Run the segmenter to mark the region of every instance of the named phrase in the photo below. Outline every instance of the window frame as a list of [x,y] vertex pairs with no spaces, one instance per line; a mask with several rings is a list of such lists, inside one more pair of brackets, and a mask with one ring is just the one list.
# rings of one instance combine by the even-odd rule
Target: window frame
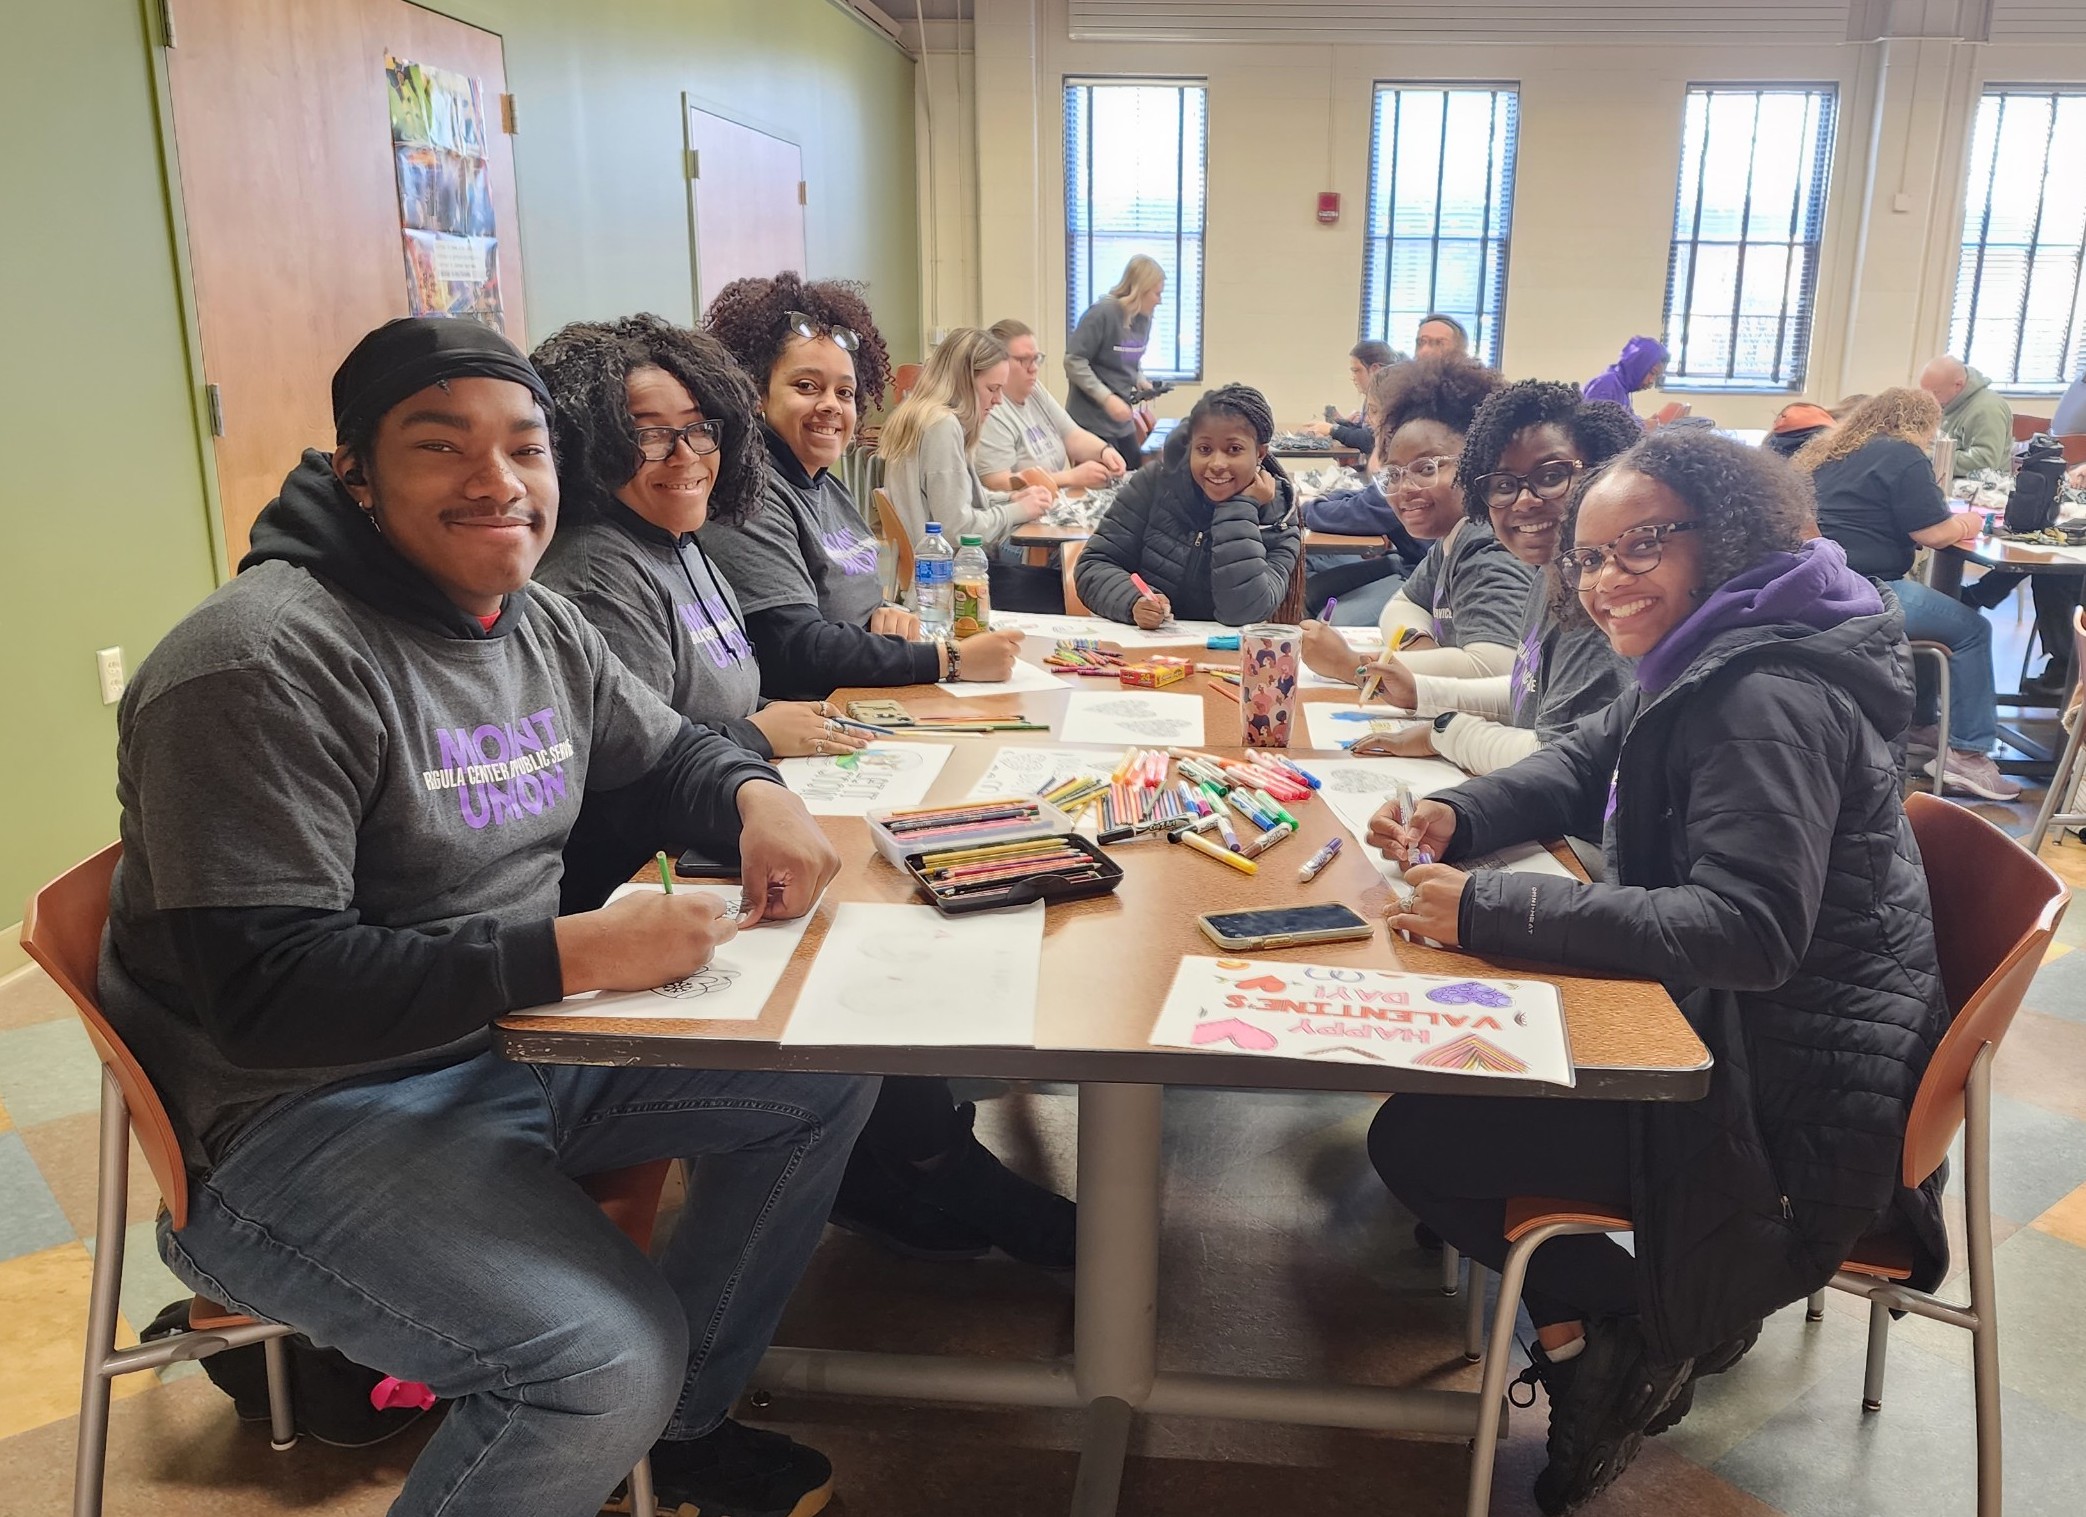
[[[1669,233],[1669,253],[1661,336],[1670,356],[1661,391],[1719,394],[1799,394],[1807,385],[1830,213],[1830,193],[1840,149],[1841,84],[1831,80],[1692,80],[1684,88],[1680,161],[1676,168],[1674,214]],[[1697,94],[1814,95],[1823,97],[1818,139],[1809,149],[1817,174],[1809,199],[1816,219],[1808,237],[1799,235],[1807,213],[1803,197],[1795,197],[1790,235],[1783,246],[1802,250],[1805,262],[1795,309],[1788,304],[1786,274],[1776,353],[1789,352],[1788,377],[1678,373],[1673,369],[1686,349],[1686,324],[1695,316],[1692,294],[1699,256],[1704,198],[1702,164],[1708,154],[1707,132],[1696,168],[1696,197],[1689,237],[1681,236],[1682,192],[1687,181],[1686,122],[1689,104]],[[1764,243],[1749,235],[1751,192],[1757,169],[1757,104],[1754,154],[1749,155],[1747,189],[1736,239],[1738,266],[1731,311],[1732,331],[1727,370],[1735,370],[1748,246]],[[1684,243],[1689,247],[1687,297],[1675,305],[1679,254]],[[1796,340],[1788,342],[1785,335],[1793,323]]]
[[[1967,362],[1978,311],[1983,265],[1991,244],[1992,184],[1996,176],[2005,105],[2009,97],[2086,98],[2086,83],[2060,84],[1989,80],[1981,84],[1965,137],[1962,224],[1956,237],[1957,264],[1947,329],[1949,351],[1962,351]],[[2048,196],[2038,193],[2034,225],[2027,244],[2001,243],[2024,251],[2028,264],[2018,308],[2013,317],[2013,362],[2006,376],[1988,375],[1994,389],[2026,396],[2059,397],[2086,372],[2086,236],[2077,249],[2070,323],[2060,367],[2070,378],[2022,380],[2020,370],[2034,267]],[[1983,215],[1976,244],[1969,241],[1969,220],[1973,198],[1973,178],[1980,166],[1974,162],[1979,118],[1988,100],[1999,100],[2001,123],[1995,126],[1991,159],[1985,166]],[[1964,263],[1974,257],[1977,271],[1971,278],[1968,310],[1959,312],[1964,283]],[[2054,109],[2051,132],[2044,145],[2044,184],[2056,131]],[[1959,317],[1963,337],[1958,341]]]
[[[1383,320],[1388,328],[1391,260],[1399,238],[1395,230],[1396,157],[1394,132],[1389,164],[1391,208],[1384,234],[1379,238],[1373,224],[1381,168],[1385,159],[1379,130],[1381,97],[1387,92],[1470,93],[1509,94],[1512,98],[1512,133],[1502,172],[1501,198],[1496,206],[1490,195],[1489,173],[1486,197],[1486,230],[1477,238],[1481,251],[1497,240],[1500,263],[1497,309],[1491,314],[1490,351],[1484,350],[1485,312],[1482,283],[1478,309],[1466,326],[1470,333],[1472,357],[1496,368],[1503,354],[1510,281],[1513,218],[1518,178],[1519,118],[1522,83],[1518,80],[1378,80],[1372,81],[1369,105],[1370,138],[1368,186],[1363,207],[1363,259],[1358,340],[1382,340],[1403,351],[1387,332],[1375,331],[1371,295],[1380,294]],[[1437,201],[1433,231],[1425,240],[1435,248],[1430,270],[1430,302],[1438,291],[1441,236],[1440,193],[1447,159],[1444,153],[1436,178]],[[1369,285],[1375,249],[1380,242],[1384,248],[1385,288],[1373,293]],[[1490,231],[1496,212],[1500,229],[1496,240]],[[1447,314],[1465,320],[1461,313],[1448,310]]]
[[[1094,236],[1091,202],[1093,133],[1086,132],[1088,198],[1085,234],[1076,230],[1072,207],[1080,178],[1070,157],[1073,90],[1122,87],[1171,89],[1202,92],[1201,203],[1197,229],[1191,238],[1185,233],[1184,198],[1176,196],[1175,263],[1168,277],[1168,297],[1178,300],[1181,250],[1192,239],[1199,253],[1195,286],[1193,366],[1167,368],[1148,361],[1143,368],[1148,378],[1179,384],[1201,383],[1206,366],[1206,297],[1208,266],[1210,92],[1208,76],[1112,75],[1068,72],[1060,78],[1061,143],[1065,150],[1063,211],[1065,238],[1064,286],[1067,308],[1068,335],[1088,307],[1111,286],[1101,286],[1082,300],[1074,285],[1077,240],[1084,234],[1090,244]],[[1185,182],[1185,151],[1177,161],[1177,184]],[[1175,358],[1180,357],[1179,320],[1175,320]],[[1091,251],[1087,262],[1092,276]]]

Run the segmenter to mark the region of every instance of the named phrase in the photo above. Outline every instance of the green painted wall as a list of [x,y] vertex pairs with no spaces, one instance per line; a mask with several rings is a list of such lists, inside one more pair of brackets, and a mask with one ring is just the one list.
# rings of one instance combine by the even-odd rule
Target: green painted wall
[[[92,650],[121,643],[132,666],[214,583],[209,516],[161,163],[151,57],[137,0],[67,0],[62,4],[8,7],[0,33],[15,56],[38,60],[0,95],[0,320],[0,685],[8,718],[0,757],[0,923],[11,922],[35,885],[114,836],[113,709],[99,705]],[[500,34],[521,114],[517,164],[530,321],[537,336],[570,319],[650,309],[683,321],[692,315],[681,96],[802,144],[809,186],[808,255],[814,275],[864,279],[894,350],[910,355],[920,334],[912,62],[825,0],[445,0],[434,7]]]

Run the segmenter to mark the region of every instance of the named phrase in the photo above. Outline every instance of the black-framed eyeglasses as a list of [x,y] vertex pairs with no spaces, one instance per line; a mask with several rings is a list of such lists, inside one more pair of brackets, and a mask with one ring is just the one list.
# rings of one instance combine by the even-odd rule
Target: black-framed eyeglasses
[[823,323],[805,312],[792,310],[784,313],[787,329],[804,339],[813,339],[826,335],[843,352],[853,353],[859,350],[861,343],[860,335],[848,327]]
[[1473,483],[1477,495],[1488,507],[1501,508],[1511,506],[1525,489],[1535,500],[1547,502],[1557,500],[1566,493],[1584,466],[1577,461],[1552,460],[1539,465],[1525,476],[1505,471],[1489,473],[1478,477]]
[[1567,586],[1576,590],[1597,580],[1604,565],[1613,560],[1627,575],[1638,576],[1648,573],[1662,561],[1664,542],[1668,535],[1697,530],[1697,523],[1690,521],[1644,524],[1632,528],[1605,544],[1576,547],[1561,554],[1556,561]]
[[671,457],[678,443],[686,442],[690,452],[698,457],[713,454],[720,448],[724,424],[720,419],[704,419],[682,427],[652,426],[637,428],[635,434],[641,457],[648,462],[663,462]]
[[1374,481],[1381,489],[1389,490],[1408,477],[1423,486],[1434,483],[1445,469],[1458,463],[1454,455],[1436,455],[1418,458],[1405,465],[1387,465],[1375,472]]

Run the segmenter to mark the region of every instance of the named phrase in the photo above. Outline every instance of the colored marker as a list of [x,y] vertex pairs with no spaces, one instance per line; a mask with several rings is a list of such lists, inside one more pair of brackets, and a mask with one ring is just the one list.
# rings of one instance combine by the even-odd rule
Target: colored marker
[[1322,608],[1317,619],[1322,622],[1329,622],[1332,613],[1337,604],[1337,597],[1329,597]]
[[1247,875],[1257,874],[1258,866],[1251,860],[1213,844],[1191,830],[1169,833],[1169,841],[1186,845]]
[[1299,869],[1299,881],[1305,883],[1312,882],[1332,861],[1341,851],[1342,839],[1335,835]]

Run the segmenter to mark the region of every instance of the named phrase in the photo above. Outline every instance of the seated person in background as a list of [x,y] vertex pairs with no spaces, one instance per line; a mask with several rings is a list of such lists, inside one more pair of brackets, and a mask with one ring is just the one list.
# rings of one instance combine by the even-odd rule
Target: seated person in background
[[[1924,770],[1945,762],[1944,788],[1998,802],[2017,798],[2021,787],[1999,771],[1988,754],[1997,737],[1990,629],[1979,612],[1911,577],[1916,547],[1943,548],[1979,535],[1983,521],[1976,512],[1951,513],[1928,456],[1940,427],[1941,408],[1926,391],[1895,387],[1878,393],[1794,457],[1794,467],[1813,476],[1820,532],[1842,546],[1853,570],[1889,584],[1901,607],[1908,639],[1940,641],[1950,649],[1951,703],[1946,758],[1933,757]],[[1939,746],[1936,684],[1927,667],[1914,661],[1919,694],[1907,748],[1933,756]]]
[[986,416],[974,455],[974,464],[987,490],[1008,493],[1022,488],[1018,476],[1025,470],[1037,467],[1050,474],[1056,489],[1098,489],[1122,479],[1127,469],[1124,457],[1101,438],[1079,426],[1039,381],[1041,354],[1032,328],[1012,318],[997,322],[989,331],[1008,349],[1010,370],[998,404]]
[[[1371,737],[1366,752],[1412,757],[1440,755],[1479,775],[1512,765],[1614,700],[1628,682],[1629,670],[1597,627],[1567,606],[1554,567],[1571,490],[1546,500],[1540,480],[1569,464],[1574,480],[1631,447],[1641,436],[1632,419],[1618,407],[1584,400],[1570,382],[1520,381],[1495,392],[1480,409],[1465,441],[1459,470],[1468,514],[1483,512],[1496,538],[1532,572],[1512,669],[1507,675],[1448,677],[1415,673],[1394,654],[1369,663],[1386,701],[1433,719],[1388,737]],[[1597,843],[1596,830],[1576,835]]]
[[858,423],[861,403],[879,404],[888,378],[889,355],[857,288],[839,281],[805,282],[787,271],[772,279],[746,278],[725,286],[705,316],[704,329],[727,349],[752,382],[758,399],[769,465],[763,507],[740,521],[710,521],[699,539],[738,595],[761,670],[762,694],[772,700],[822,700],[839,686],[892,686],[955,679],[1004,680],[1018,657],[1020,636],[982,633],[964,641],[959,661],[955,645],[908,641],[919,630],[916,616],[886,602],[879,582],[877,544],[843,482],[834,474]]
[[[1886,1220],[1903,1225],[1918,1289],[1947,1272],[1939,1175],[1915,1192],[1897,1179],[1913,1094],[1948,1020],[1923,869],[1901,805],[1893,749],[1911,714],[1901,619],[1888,597],[1848,567],[1837,544],[1803,537],[1810,504],[1800,478],[1759,451],[1712,435],[1677,433],[1647,439],[1586,487],[1568,530],[1576,604],[1636,669],[1623,697],[1515,766],[1422,800],[1407,825],[1388,808],[1371,821],[1370,840],[1403,865],[1411,896],[1390,927],[1480,954],[1660,979],[1715,1058],[1708,1097],[1696,1102],[1625,1103],[1398,1094],[1382,1106],[1369,1135],[1370,1157],[1390,1190],[1451,1244],[1495,1268],[1505,1259],[1504,1204],[1511,1196],[1556,1196],[1624,1210],[1635,1220],[1634,1257],[1611,1235],[1556,1239],[1531,1258],[1523,1298],[1538,1332],[1528,1376],[1549,1394],[1548,1462],[1534,1484],[1540,1511],[1571,1512],[1624,1470],[1646,1436],[1676,1424],[1690,1409],[1698,1380],[1735,1364],[1767,1315],[1823,1286],[1860,1238]],[[1608,883],[1454,867],[1458,858],[1593,827],[1605,832]]]
[[[1317,612],[1329,597],[1339,598],[1331,621],[1336,626],[1374,626],[1404,579],[1418,572],[1431,543],[1447,534],[1463,513],[1454,477],[1464,435],[1483,400],[1502,382],[1498,373],[1464,359],[1431,359],[1388,367],[1371,377],[1370,402],[1379,438],[1375,476],[1366,490],[1307,502],[1301,510],[1307,530],[1384,538],[1389,552],[1375,559],[1321,554],[1313,556],[1306,592],[1306,608]],[[1333,656],[1343,679],[1353,662],[1343,644]]]
[[909,543],[918,543],[928,522],[939,522],[953,549],[962,535],[978,535],[989,554],[998,548],[1015,527],[1040,518],[1055,501],[1055,490],[1018,484],[1013,494],[991,494],[979,479],[971,458],[987,416],[999,403],[1011,367],[1006,347],[990,333],[976,328],[956,328],[931,353],[914,388],[885,422],[878,439],[878,452],[886,467],[885,489],[898,513]]
[[1627,342],[1617,362],[1587,382],[1581,389],[1585,399],[1613,403],[1634,414],[1632,397],[1635,393],[1652,388],[1658,384],[1669,356],[1666,348],[1658,339],[1638,335]]
[[1302,544],[1291,485],[1267,450],[1274,431],[1273,414],[1261,392],[1243,385],[1227,385],[1205,392],[1168,440],[1162,459],[1143,468],[1122,487],[1076,564],[1078,597],[1097,615],[1151,629],[1171,619],[1215,620],[1235,627],[1272,619],[1294,621],[1302,605]]
[[1953,472],[1957,479],[1986,472],[2009,473],[2013,458],[2013,421],[2010,406],[1979,371],[1965,366],[1960,360],[1944,355],[1927,363],[1917,382],[1941,407],[1940,433],[1954,442]]
[[1356,450],[1366,459],[1375,451],[1375,433],[1368,421],[1366,401],[1371,378],[1383,369],[1406,360],[1381,341],[1364,340],[1351,347],[1348,364],[1350,380],[1356,391],[1365,398],[1365,403],[1351,418],[1313,422],[1300,429],[1306,434],[1331,438],[1340,446]]
[[1416,330],[1414,358],[1463,356],[1469,352],[1468,332],[1462,323],[1455,318],[1441,313],[1432,313],[1422,319]]
[[[118,714],[122,844],[98,984],[107,1014],[167,1101],[194,1184],[186,1226],[159,1236],[174,1275],[234,1310],[293,1325],[359,1363],[426,1384],[452,1405],[407,1475],[393,1512],[593,1512],[647,1452],[664,1508],[809,1513],[824,1508],[832,1470],[817,1452],[727,1419],[819,1237],[876,1081],[830,1075],[525,1065],[492,1052],[488,1024],[507,1012],[589,990],[644,990],[699,971],[739,925],[808,912],[839,867],[838,854],[768,764],[721,736],[693,726],[626,670],[567,600],[527,582],[555,527],[559,501],[543,382],[505,338],[467,319],[403,318],[366,335],[332,377],[337,450],[309,451],[256,521],[241,572],[175,627],[138,671]],[[736,925],[706,896],[644,893],[583,915],[557,916],[561,853],[584,794],[640,782],[652,789],[659,843],[734,849],[744,860],[749,917]],[[664,1158],[690,1160],[690,1207],[656,1265],[641,1256],[579,1186],[578,1177]]]
[[1835,422],[1834,416],[1824,408],[1810,402],[1797,402],[1784,407],[1777,415],[1760,446],[1782,458],[1791,458],[1808,443],[1831,429]]
[[[536,353],[554,403],[559,480],[571,519],[561,524],[539,579],[569,592],[625,666],[689,718],[718,726],[765,755],[831,754],[864,746],[827,702],[759,703],[759,664],[734,608],[732,588],[707,562],[698,533],[709,521],[736,521],[776,507],[759,494],[764,451],[751,385],[716,339],[643,315],[618,322],[573,324],[553,335]],[[974,1259],[998,1245],[1013,1257],[1060,1269],[1073,1264],[1075,1213],[1071,1203],[1009,1172],[972,1134],[973,1107],[958,1105],[945,1079],[894,1076],[884,1082],[833,1205],[833,1220],[914,1256]],[[660,847],[653,799],[640,785],[588,795],[565,851],[564,911],[591,910]]]

